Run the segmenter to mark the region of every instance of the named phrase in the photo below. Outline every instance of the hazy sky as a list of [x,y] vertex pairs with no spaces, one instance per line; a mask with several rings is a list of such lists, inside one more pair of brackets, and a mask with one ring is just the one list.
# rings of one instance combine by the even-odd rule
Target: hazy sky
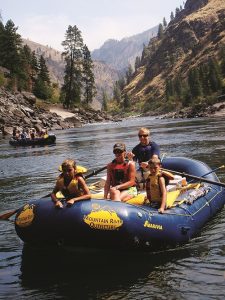
[[61,42],[64,40],[66,31],[69,25],[76,25],[81,32],[84,42],[88,47],[90,51],[100,47],[107,39],[112,38],[119,40],[142,32],[162,23],[164,16],[169,23],[171,11],[175,12],[176,7],[184,6],[185,1],[181,0],[59,0],[1,0],[0,11],[4,25],[10,18],[18,28],[18,33],[24,38],[28,38],[33,41],[44,45],[48,45],[58,50],[62,50]]

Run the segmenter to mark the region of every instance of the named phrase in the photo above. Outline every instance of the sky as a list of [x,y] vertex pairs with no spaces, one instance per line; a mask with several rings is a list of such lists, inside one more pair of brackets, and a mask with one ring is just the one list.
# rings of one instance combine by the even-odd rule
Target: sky
[[81,32],[84,42],[91,51],[100,48],[106,40],[111,39],[121,40],[122,38],[131,36],[145,31],[163,22],[164,16],[169,23],[171,11],[175,12],[176,7],[184,6],[185,0],[6,0],[0,0],[0,11],[2,20],[4,25],[10,18],[18,28],[17,32],[23,37],[44,45],[47,45],[60,51],[64,50],[61,44],[65,37],[66,31],[69,25],[74,26],[76,25]]

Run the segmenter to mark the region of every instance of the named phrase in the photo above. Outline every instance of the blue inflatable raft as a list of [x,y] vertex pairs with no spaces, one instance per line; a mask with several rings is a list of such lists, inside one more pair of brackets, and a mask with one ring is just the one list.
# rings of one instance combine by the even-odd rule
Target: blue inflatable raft
[[[158,213],[157,209],[149,207],[148,205],[141,205],[117,202],[107,200],[93,199],[86,201],[77,202],[71,207],[67,207],[65,202],[63,209],[56,209],[50,198],[45,198],[31,201],[19,210],[15,219],[15,226],[17,234],[24,242],[37,245],[45,245],[50,244],[79,247],[96,248],[104,249],[109,248],[132,250],[153,250],[163,248],[168,246],[186,242],[198,234],[204,224],[218,212],[225,205],[225,188],[215,184],[219,181],[215,173],[211,173],[205,177],[205,179],[215,183],[202,183],[198,189],[192,189],[182,192],[170,208],[165,210],[164,214]],[[212,171],[207,165],[202,162],[196,160],[179,157],[170,157],[163,160],[163,167],[167,169],[190,174],[196,176],[202,176]],[[188,182],[191,178],[186,177]]]

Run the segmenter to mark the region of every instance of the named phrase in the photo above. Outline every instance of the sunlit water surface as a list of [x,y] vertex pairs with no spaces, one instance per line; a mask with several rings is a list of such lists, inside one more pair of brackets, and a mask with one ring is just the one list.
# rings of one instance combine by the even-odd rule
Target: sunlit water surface
[[[101,253],[85,252],[76,252],[69,249],[38,249],[25,246],[15,233],[13,221],[0,221],[0,299],[177,299],[224,299],[225,290],[225,209],[204,226],[200,235],[184,246],[162,252],[136,255],[127,253],[113,252]],[[76,129],[55,132],[57,136],[56,145],[41,147],[14,147],[10,146],[7,139],[0,138],[0,213],[20,207],[29,199],[42,197],[51,191],[58,173],[57,168],[65,158],[75,158],[80,165],[87,167],[90,172],[103,166],[113,158],[112,149],[113,144],[119,141],[124,141],[129,151],[138,142],[137,129],[143,126],[150,128],[152,139],[160,145],[162,154],[169,156],[183,156],[202,160],[214,168],[225,164],[225,119],[214,119],[166,120],[147,118],[139,118],[116,123],[96,124]],[[217,173],[221,181],[225,182],[225,170],[221,169]],[[94,178],[90,178],[89,183],[97,180],[102,174]]]

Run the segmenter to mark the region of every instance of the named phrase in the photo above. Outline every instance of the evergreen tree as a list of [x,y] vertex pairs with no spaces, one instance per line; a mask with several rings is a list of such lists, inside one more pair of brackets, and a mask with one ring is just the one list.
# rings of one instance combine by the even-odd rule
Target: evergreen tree
[[42,54],[39,59],[39,75],[40,79],[48,84],[50,84],[50,80],[48,68],[47,68],[45,59],[44,58]]
[[123,90],[126,84],[125,82],[125,78],[122,76],[121,75],[118,81],[118,85],[121,91]]
[[175,17],[177,17],[180,12],[180,8],[177,7],[175,11]]
[[120,86],[118,81],[116,81],[113,87],[113,98],[117,101],[118,105],[121,101],[121,91]]
[[67,108],[72,107],[74,103],[80,103],[81,99],[82,75],[82,56],[83,40],[81,35],[81,31],[78,29],[76,25],[74,26],[69,25],[69,26],[66,32],[66,37],[62,44],[64,47],[64,51],[62,54],[65,60],[66,64],[64,74],[64,83],[61,90],[62,94],[61,98],[64,102],[64,106]]
[[167,22],[165,16],[163,19],[163,27],[166,28],[167,26]]
[[126,72],[126,83],[129,84],[132,78],[133,70],[131,65],[130,63]]
[[95,97],[96,91],[94,76],[93,71],[94,67],[90,52],[87,46],[85,45],[84,44],[83,51],[83,72],[84,90],[84,96],[86,104],[88,104],[91,102],[92,102],[94,95]]
[[207,96],[211,94],[212,92],[209,81],[209,65],[208,63],[206,64],[201,64],[199,68],[199,77],[200,83],[201,81],[203,95]]
[[141,63],[141,59],[138,55],[135,60],[135,72],[137,72],[137,69],[140,67]]
[[1,45],[2,53],[2,66],[8,69],[13,73],[11,74],[16,74],[18,71],[20,67],[20,59],[19,54],[22,47],[22,41],[21,37],[17,32],[18,27],[17,29],[11,19],[6,24],[3,33],[2,41]]
[[219,91],[222,87],[222,76],[218,62],[217,63],[216,59],[211,58],[209,61],[209,83],[212,91],[215,92]]
[[21,63],[21,59],[20,54],[22,47],[22,41],[21,36],[17,33],[17,29],[18,29],[10,19],[6,24],[4,28],[4,30],[2,24],[0,25],[1,29],[1,33],[0,34],[1,38],[0,53],[0,62],[3,67],[7,68],[10,72],[10,76],[11,80],[9,83],[13,89],[17,90],[17,81],[22,68]]
[[32,72],[31,77],[34,84],[35,80],[35,79],[37,76],[39,68],[38,67],[38,61],[36,56],[35,51],[32,51],[31,58],[31,68]]
[[48,71],[44,57],[41,55],[39,59],[38,68],[39,69],[38,71],[37,78],[36,78],[33,90],[33,92],[37,97],[42,99],[45,100],[50,99],[52,95],[52,90],[50,84],[49,71]]
[[126,94],[125,93],[124,98],[123,105],[125,110],[128,110],[131,106],[131,101],[128,95]]
[[160,22],[158,29],[158,34],[157,35],[160,40],[163,36],[163,26]]
[[175,17],[174,18],[174,13],[172,11],[170,15],[170,20],[173,21]]
[[220,50],[220,56],[221,62],[220,66],[221,72],[223,77],[225,77],[225,45],[223,45]]
[[199,77],[199,72],[198,68],[194,68],[189,72],[188,79],[189,86],[191,94],[193,98],[196,98],[202,95],[202,88],[201,83]]
[[102,110],[104,111],[108,111],[108,96],[105,90],[102,90]]
[[175,91],[173,81],[172,79],[166,79],[166,88],[165,92],[166,98],[168,101],[170,97],[175,95]]

